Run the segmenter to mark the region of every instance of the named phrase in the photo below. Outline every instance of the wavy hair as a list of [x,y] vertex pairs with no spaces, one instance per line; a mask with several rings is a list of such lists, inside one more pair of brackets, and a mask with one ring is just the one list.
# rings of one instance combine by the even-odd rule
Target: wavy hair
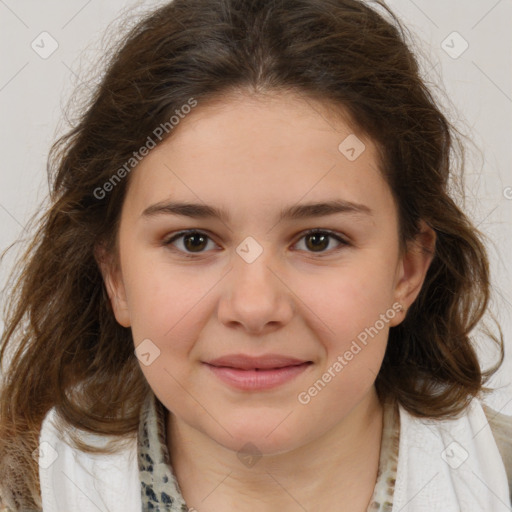
[[[423,79],[403,26],[382,0],[370,4],[356,0],[176,0],[144,16],[113,49],[104,74],[74,127],[53,145],[49,159],[50,204],[35,222],[37,228],[11,279],[0,355],[3,365],[0,408],[0,480],[5,501],[13,510],[41,506],[37,462],[32,456],[44,417],[53,406],[67,425],[102,435],[131,436],[137,431],[141,404],[149,388],[135,356],[131,331],[116,322],[93,250],[102,244],[114,255],[119,216],[131,175],[120,180],[100,199],[98,192],[146,142],[157,126],[165,123],[193,97],[199,104],[235,93],[291,92],[322,100],[348,113],[356,127],[379,147],[381,157],[380,168],[394,196],[398,209],[401,243],[413,240],[423,219],[437,234],[435,254],[419,296],[400,325],[391,329],[386,354],[375,384],[380,397],[393,397],[412,414],[425,417],[448,417],[461,413],[471,398],[487,391],[484,383],[503,361],[503,335],[487,334],[500,348],[500,361],[486,372],[481,369],[471,333],[488,308],[490,293],[489,265],[483,237],[457,205],[450,189],[455,170],[451,156],[461,145],[458,131],[447,121]],[[76,445],[85,450],[92,449],[75,439]]]

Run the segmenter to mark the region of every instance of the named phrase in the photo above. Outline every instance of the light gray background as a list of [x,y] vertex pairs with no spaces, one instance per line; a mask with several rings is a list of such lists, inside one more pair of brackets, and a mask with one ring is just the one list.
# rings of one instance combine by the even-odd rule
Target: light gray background
[[[512,84],[512,0],[389,0],[389,4],[411,30],[420,56],[423,73],[453,123],[475,142],[476,148],[469,145],[466,172],[467,203],[464,207],[475,223],[491,240],[489,247],[495,292],[494,310],[502,325],[506,341],[506,349],[512,352],[512,330],[511,311],[512,267],[509,261],[512,254]],[[0,45],[2,57],[0,70],[1,154],[0,189],[0,252],[19,237],[29,235],[25,228],[27,221],[47,194],[46,159],[52,141],[66,130],[63,111],[75,87],[98,74],[97,57],[103,53],[102,38],[109,24],[127,9],[133,14],[164,3],[160,1],[88,0],[0,0]],[[505,365],[491,382],[501,388],[487,400],[497,409],[512,415],[512,356],[508,355]],[[9,254],[0,270],[0,284],[4,285],[15,251]],[[53,44],[59,46],[49,57],[43,54],[51,50]],[[113,27],[127,26],[118,22]]]

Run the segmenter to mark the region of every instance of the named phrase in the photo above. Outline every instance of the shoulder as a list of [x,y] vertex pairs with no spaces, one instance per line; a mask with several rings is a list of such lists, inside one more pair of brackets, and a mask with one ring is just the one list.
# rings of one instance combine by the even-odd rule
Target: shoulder
[[[423,499],[415,510],[422,511],[463,510],[467,512],[475,512],[483,510],[496,510],[504,503],[510,502],[509,487],[505,463],[506,456],[502,453],[486,415],[483,402],[477,398],[473,398],[465,409],[453,418],[420,418],[409,413],[400,405],[400,445],[395,494],[397,510],[403,508],[421,492]],[[510,432],[510,418],[496,415],[492,419],[493,425],[499,423],[499,430],[506,437]]]
[[76,448],[70,437],[71,430],[64,425],[54,408],[48,412],[41,427],[39,449],[39,471],[43,509],[50,512],[69,510],[97,511],[99,503],[108,504],[112,510],[120,509],[132,512],[140,512],[140,488],[138,472],[137,447],[137,437],[123,439],[74,430],[73,434],[78,436],[80,440],[92,448],[93,453]]

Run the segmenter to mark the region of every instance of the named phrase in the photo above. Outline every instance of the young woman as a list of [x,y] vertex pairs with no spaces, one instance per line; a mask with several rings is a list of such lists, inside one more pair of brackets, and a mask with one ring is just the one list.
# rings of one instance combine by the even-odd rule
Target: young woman
[[[0,430],[0,486],[4,502],[13,510],[74,511],[104,510],[239,511],[507,511],[510,502],[507,475],[510,422],[481,403],[486,381],[499,365],[483,372],[470,334],[487,309],[490,291],[488,262],[482,238],[449,194],[455,133],[420,78],[416,60],[406,44],[401,25],[382,2],[372,8],[358,0],[175,0],[146,17],[123,40],[79,124],[53,149],[52,204],[40,219],[40,228],[19,267],[2,344],[3,372]],[[502,337],[490,335],[503,354]]]

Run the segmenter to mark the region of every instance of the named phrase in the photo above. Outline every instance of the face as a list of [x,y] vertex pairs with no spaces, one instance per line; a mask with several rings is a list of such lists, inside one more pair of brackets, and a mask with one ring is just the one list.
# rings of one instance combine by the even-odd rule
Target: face
[[[339,118],[330,117],[325,105],[292,95],[275,95],[263,98],[244,96],[198,107],[180,122],[172,136],[148,154],[133,172],[123,207],[118,235],[119,267],[100,264],[118,323],[131,328],[143,373],[154,392],[176,420],[234,451],[250,441],[263,453],[278,453],[298,448],[339,425],[355,407],[374,396],[374,383],[384,356],[389,329],[404,319],[397,302],[407,309],[418,293],[430,260],[423,251],[399,251],[397,210],[390,189],[382,177],[374,144]],[[195,203],[198,207],[179,207],[178,203]]]

